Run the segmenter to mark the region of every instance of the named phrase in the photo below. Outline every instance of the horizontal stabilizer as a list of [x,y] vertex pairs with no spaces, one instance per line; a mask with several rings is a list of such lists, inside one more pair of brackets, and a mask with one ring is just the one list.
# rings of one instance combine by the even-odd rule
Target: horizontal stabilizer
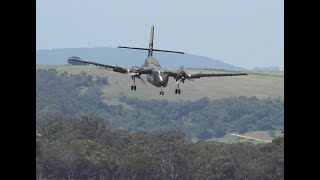
[[[153,51],[166,52],[173,53],[186,54],[183,52],[175,51],[165,50],[153,49]],[[130,47],[118,46],[118,48],[132,49],[141,50],[149,50],[149,48],[142,48]]]
[[73,57],[68,58],[68,63],[72,65],[86,65],[86,63],[81,60],[82,59],[76,56],[71,56]]

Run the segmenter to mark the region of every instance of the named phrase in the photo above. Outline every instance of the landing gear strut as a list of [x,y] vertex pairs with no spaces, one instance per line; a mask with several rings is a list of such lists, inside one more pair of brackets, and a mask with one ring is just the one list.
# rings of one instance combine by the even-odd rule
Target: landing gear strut
[[131,87],[131,92],[132,90],[136,91],[135,78],[136,77],[132,76],[133,81],[133,85]]
[[161,90],[159,94],[160,95],[164,95],[164,90],[162,86],[161,85]]
[[176,89],[175,90],[175,94],[180,94],[181,93],[181,89],[179,89],[179,82],[178,83],[178,88]]

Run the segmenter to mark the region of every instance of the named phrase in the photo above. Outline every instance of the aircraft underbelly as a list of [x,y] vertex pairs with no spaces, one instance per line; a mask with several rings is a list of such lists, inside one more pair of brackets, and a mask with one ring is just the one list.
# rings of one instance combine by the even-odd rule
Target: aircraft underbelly
[[166,87],[168,82],[168,77],[161,77],[163,76],[159,77],[158,75],[150,74],[152,75],[147,74],[147,81],[153,85],[157,87]]

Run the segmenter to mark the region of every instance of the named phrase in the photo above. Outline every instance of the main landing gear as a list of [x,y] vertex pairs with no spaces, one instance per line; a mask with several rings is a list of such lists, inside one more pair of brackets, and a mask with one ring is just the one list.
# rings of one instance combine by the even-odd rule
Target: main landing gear
[[164,95],[164,89],[161,85],[161,90],[159,94],[160,95]]
[[175,94],[181,94],[181,89],[179,89],[179,82],[178,83],[178,88],[176,89],[175,90]]
[[133,81],[133,85],[131,87],[131,92],[132,90],[136,91],[135,78],[136,77],[132,76]]

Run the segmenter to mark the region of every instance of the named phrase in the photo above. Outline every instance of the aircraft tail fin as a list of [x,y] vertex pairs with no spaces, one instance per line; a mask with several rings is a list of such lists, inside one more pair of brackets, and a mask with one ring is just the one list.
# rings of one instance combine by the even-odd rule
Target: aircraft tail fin
[[153,56],[153,46],[154,32],[154,28],[153,24],[151,28],[150,39],[149,48],[148,52],[148,56]]

